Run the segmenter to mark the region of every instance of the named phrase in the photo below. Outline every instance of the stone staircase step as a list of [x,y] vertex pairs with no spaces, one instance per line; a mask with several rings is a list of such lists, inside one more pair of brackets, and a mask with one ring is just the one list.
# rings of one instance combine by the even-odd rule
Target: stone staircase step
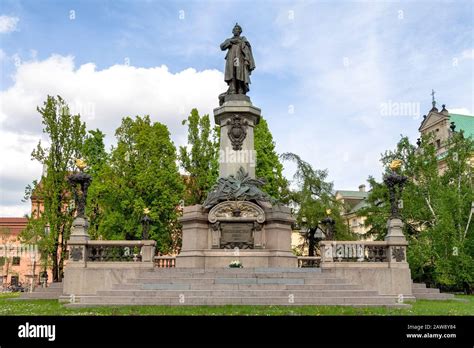
[[43,299],[58,299],[62,295],[63,291],[63,283],[59,282],[54,283],[50,283],[49,286],[44,288],[40,286],[36,287],[33,292],[24,292],[16,299],[19,300]]
[[290,305],[341,305],[384,306],[408,307],[408,304],[398,304],[393,297],[318,297],[299,298],[297,297],[290,301],[288,297],[267,297],[263,298],[247,297],[186,297],[183,299],[178,297],[174,298],[152,297],[140,297],[118,296],[111,297],[97,296],[83,296],[75,298],[77,302],[68,306],[95,305]]
[[162,290],[158,291],[154,290],[115,290],[99,291],[96,296],[111,297],[118,297],[122,296],[135,297],[147,297],[178,298],[181,296],[185,298],[192,297],[211,297],[215,298],[224,297],[250,297],[255,298],[278,297],[296,298],[303,297],[310,297],[314,298],[325,297],[329,298],[334,297],[378,297],[377,291],[363,290],[329,290],[331,291],[309,290],[217,290],[209,289],[207,290]]
[[345,283],[345,281],[339,278],[318,277],[312,278],[263,278],[249,277],[227,278],[221,277],[211,278],[213,277],[205,278],[201,277],[183,278],[165,277],[167,278],[137,278],[127,279],[126,284],[133,284],[138,283],[147,284],[145,283],[154,284],[158,283],[167,284],[234,284],[284,284],[288,285],[307,284],[328,284]]
[[413,289],[426,288],[426,284],[424,283],[412,283],[412,287]]
[[62,294],[62,292],[46,292],[42,293],[30,292],[32,293],[25,292],[20,295],[20,297],[14,299],[18,300],[22,300],[41,299],[58,299]]
[[455,299],[454,295],[453,294],[445,293],[424,293],[420,294],[414,294],[414,295],[418,301],[418,299],[437,300],[446,300]]
[[293,278],[309,278],[330,277],[333,275],[318,273],[275,273],[209,273],[195,273],[197,274],[189,273],[166,274],[156,273],[144,273],[142,272],[139,276],[139,278],[144,279],[151,279],[174,278],[240,278],[286,278],[284,279]]
[[415,294],[439,294],[440,292],[441,291],[437,288],[419,288],[415,289],[412,289],[412,292]]
[[[258,289],[265,290],[263,289],[274,290],[319,290],[360,290],[363,288],[359,285],[342,283],[336,283],[334,284],[296,284],[292,285],[278,284],[213,284],[211,289],[220,290],[249,290]],[[148,283],[144,284],[140,283],[125,283],[123,284],[116,284],[113,286],[113,290],[141,290],[154,289],[158,290],[171,289],[208,290],[211,286],[208,284],[177,284],[157,283],[159,284]]]
[[444,300],[455,299],[454,295],[453,294],[445,293],[441,293],[439,288],[428,288],[425,283],[413,283],[412,285],[412,289],[413,295],[416,299],[439,300]]

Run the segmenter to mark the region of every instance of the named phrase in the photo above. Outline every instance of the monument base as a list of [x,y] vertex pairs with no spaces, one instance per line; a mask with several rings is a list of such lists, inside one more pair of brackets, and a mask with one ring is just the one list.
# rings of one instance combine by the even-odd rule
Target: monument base
[[297,267],[297,258],[290,252],[285,251],[265,250],[260,249],[248,251],[237,251],[226,249],[221,250],[184,251],[176,257],[176,267],[185,268],[228,268],[230,263],[235,260],[239,260],[244,268],[292,268]]
[[236,260],[240,261],[244,268],[261,267],[281,267],[286,268],[297,267],[297,257],[291,252],[291,226],[294,221],[289,208],[282,206],[275,206],[264,209],[265,219],[262,229],[258,233],[258,247],[242,249],[236,248],[219,248],[219,241],[216,241],[216,232],[209,220],[209,213],[199,205],[185,207],[180,221],[183,227],[182,250],[176,258],[176,268],[227,268],[232,261]]

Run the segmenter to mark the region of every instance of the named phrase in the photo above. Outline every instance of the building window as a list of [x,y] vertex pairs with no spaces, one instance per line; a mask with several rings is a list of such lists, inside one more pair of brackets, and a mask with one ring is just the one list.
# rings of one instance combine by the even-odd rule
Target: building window
[[352,222],[352,227],[358,227],[358,223],[357,219],[353,219]]
[[4,266],[5,264],[5,257],[0,257],[0,266]]
[[436,146],[438,150],[441,146],[441,142],[438,138],[438,140],[436,140]]
[[12,264],[12,265],[16,266],[20,265],[20,257],[13,257]]

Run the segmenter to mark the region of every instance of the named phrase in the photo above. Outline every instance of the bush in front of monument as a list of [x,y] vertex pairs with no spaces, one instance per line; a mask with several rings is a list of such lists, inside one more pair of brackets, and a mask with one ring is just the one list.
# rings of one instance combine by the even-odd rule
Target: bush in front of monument
[[243,266],[240,261],[236,260],[233,260],[229,265],[230,268],[243,268]]

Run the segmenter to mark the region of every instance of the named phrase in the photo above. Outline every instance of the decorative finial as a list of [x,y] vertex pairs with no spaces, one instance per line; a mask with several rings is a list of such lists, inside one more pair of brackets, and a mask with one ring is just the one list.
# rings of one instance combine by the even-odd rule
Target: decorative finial
[[402,165],[402,161],[398,159],[394,159],[389,165],[389,168],[394,171],[398,170],[401,166]]
[[421,146],[421,139],[419,138],[418,137],[417,142],[418,147]]
[[76,158],[78,159],[75,159],[75,164],[78,169],[79,167],[79,170],[83,171],[87,166],[87,164],[85,160],[80,158]]

